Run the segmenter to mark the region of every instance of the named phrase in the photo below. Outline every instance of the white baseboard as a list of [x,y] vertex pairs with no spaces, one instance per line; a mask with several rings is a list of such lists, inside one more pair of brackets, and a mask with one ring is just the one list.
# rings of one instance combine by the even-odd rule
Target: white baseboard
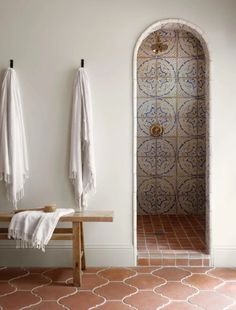
[[212,260],[213,266],[218,267],[236,267],[236,248],[235,248],[216,247],[212,249]]
[[[34,266],[43,267],[67,267],[72,266],[72,250],[71,246],[48,246],[44,254],[41,250],[33,249],[17,249],[13,246],[5,245],[0,246],[0,266],[17,267],[36,267]],[[120,246],[116,247],[108,246],[100,246],[96,245],[85,248],[86,256],[86,262],[87,266],[134,266],[134,250],[132,246]]]

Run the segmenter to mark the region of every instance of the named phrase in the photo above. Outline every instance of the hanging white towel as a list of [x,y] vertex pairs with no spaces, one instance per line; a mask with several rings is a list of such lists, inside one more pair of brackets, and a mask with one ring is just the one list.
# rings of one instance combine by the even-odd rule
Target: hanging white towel
[[45,251],[45,247],[51,239],[53,232],[61,216],[63,216],[74,212],[74,209],[58,209],[54,212],[48,212],[48,213],[41,211],[27,211],[16,213],[12,218],[8,230],[8,239],[12,238],[18,240],[17,247],[26,248],[37,248]]
[[75,198],[77,207],[81,210],[87,208],[87,199],[89,195],[94,193],[96,188],[95,179],[95,169],[93,149],[92,119],[90,87],[87,74],[85,68],[79,68],[76,74],[74,82],[73,91],[72,125],[71,130],[71,144],[70,161],[69,176],[72,181],[74,186]]
[[16,73],[14,69],[8,68],[5,73],[1,89],[0,108],[0,179],[5,181],[7,189],[7,197],[12,202],[14,207],[17,208],[17,203],[24,195],[24,185],[25,181],[28,176],[28,161],[26,144],[25,131],[23,119],[21,98],[19,85]]

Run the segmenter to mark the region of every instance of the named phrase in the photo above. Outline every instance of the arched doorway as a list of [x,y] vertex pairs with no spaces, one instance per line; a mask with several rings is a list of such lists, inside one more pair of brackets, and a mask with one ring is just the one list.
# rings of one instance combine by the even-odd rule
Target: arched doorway
[[209,125],[209,53],[203,33],[195,26],[180,20],[167,20],[158,22],[147,29],[141,36],[136,45],[134,57],[134,115],[135,119],[134,130],[134,226],[136,230],[134,238],[137,242],[137,250],[138,262],[150,264],[154,263],[174,265],[178,264],[195,265],[207,265],[209,261],[209,251],[210,247],[209,236]]

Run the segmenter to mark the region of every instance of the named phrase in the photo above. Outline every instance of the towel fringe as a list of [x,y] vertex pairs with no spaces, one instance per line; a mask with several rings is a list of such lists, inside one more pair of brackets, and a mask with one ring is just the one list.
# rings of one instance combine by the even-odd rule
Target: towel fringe
[[8,239],[12,239],[10,238],[16,239],[16,247],[19,248],[36,248],[42,250],[44,253],[45,251],[45,246],[44,242],[40,240],[36,240],[32,241],[29,236],[28,234],[22,234],[22,232],[10,229],[8,232]]

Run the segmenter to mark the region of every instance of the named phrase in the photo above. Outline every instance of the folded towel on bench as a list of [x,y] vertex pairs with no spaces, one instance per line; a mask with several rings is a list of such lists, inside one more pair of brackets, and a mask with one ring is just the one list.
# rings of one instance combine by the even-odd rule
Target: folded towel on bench
[[74,209],[58,209],[54,212],[47,213],[42,211],[26,211],[18,213],[13,216],[9,225],[8,232],[8,239],[12,238],[18,240],[17,247],[24,248],[38,248],[45,252],[45,247],[51,239],[53,232],[60,218],[60,217],[74,212]]

